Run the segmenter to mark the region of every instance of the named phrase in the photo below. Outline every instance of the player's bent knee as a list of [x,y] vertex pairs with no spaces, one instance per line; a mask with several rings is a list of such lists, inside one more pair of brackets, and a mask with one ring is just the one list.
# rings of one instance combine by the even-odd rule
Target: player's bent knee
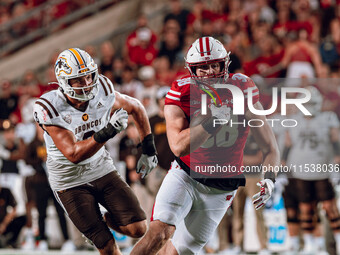
[[313,205],[302,205],[304,206],[300,207],[301,214],[304,216],[309,216],[307,217],[314,215],[315,211]]
[[124,230],[125,234],[131,237],[135,238],[139,238],[141,237],[146,233],[147,229],[147,224],[146,220],[142,220],[144,221],[140,221],[132,223],[126,226]]
[[298,217],[298,210],[296,209],[290,208],[288,208],[286,209],[287,219],[291,218],[289,219],[297,219]]
[[[335,214],[339,214],[337,209],[335,200],[326,200],[328,201],[323,201],[323,208],[330,217],[339,216]],[[333,215],[334,214],[336,215]]]
[[157,241],[161,242],[169,240],[172,236],[176,228],[175,227],[175,226],[164,223],[160,221],[152,221],[150,225],[150,229],[149,231],[155,239],[156,237],[157,239]]
[[135,230],[133,234],[133,237],[138,238],[142,237],[146,232],[147,230],[147,221],[145,220],[137,222],[136,221],[136,226]]

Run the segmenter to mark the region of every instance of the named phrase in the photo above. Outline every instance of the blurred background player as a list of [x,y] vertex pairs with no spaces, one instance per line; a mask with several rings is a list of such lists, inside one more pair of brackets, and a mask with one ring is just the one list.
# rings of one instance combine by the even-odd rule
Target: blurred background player
[[0,209],[0,248],[18,248],[18,238],[21,230],[24,226],[26,222],[26,216],[22,215],[23,216],[18,216],[16,210],[17,203],[13,195],[9,189],[0,186],[0,202],[1,200]]
[[36,123],[36,134],[34,140],[27,145],[26,162],[34,168],[35,174],[29,178],[29,187],[28,192],[32,193],[34,206],[36,207],[39,215],[38,218],[38,226],[39,230],[37,239],[39,240],[37,250],[48,250],[48,237],[46,234],[46,228],[47,210],[50,198],[52,200],[57,213],[60,226],[64,240],[64,243],[61,250],[67,252],[75,251],[76,248],[73,242],[70,240],[67,227],[67,223],[64,210],[57,201],[50,187],[47,176],[45,163],[47,158],[45,140],[44,142],[43,131]]
[[[233,241],[234,247],[231,253],[238,254],[243,250],[244,236],[244,213],[246,201],[247,197],[251,198],[257,191],[258,189],[257,183],[261,181],[261,174],[262,170],[261,168],[261,164],[263,160],[261,151],[259,147],[250,132],[245,145],[243,161],[244,166],[253,166],[252,170],[244,173],[246,177],[246,185],[238,189],[237,193],[233,202],[232,231],[233,235]],[[263,210],[255,210],[256,222],[256,231],[257,235],[260,245],[260,250],[257,254],[269,254],[267,247],[268,238],[267,235],[267,228],[265,223],[263,214]],[[257,165],[257,168],[253,167]]]
[[166,125],[164,113],[165,98],[170,89],[167,85],[159,88],[156,95],[156,102],[158,106],[158,112],[154,116],[150,117],[150,125],[153,133],[155,137],[155,142],[158,154],[163,156],[159,160],[158,165],[150,174],[146,181],[146,186],[152,197],[153,202],[164,178],[167,172],[170,167],[171,163],[174,159],[174,157],[169,146],[168,139],[166,135]]
[[[302,169],[297,169],[291,174],[295,179],[295,193],[299,202],[300,222],[303,233],[304,247],[303,252],[310,253],[325,250],[324,238],[314,240],[313,232],[317,223],[317,204],[321,203],[329,221],[335,237],[337,248],[337,254],[339,254],[340,238],[340,217],[335,198],[335,194],[330,179],[330,171],[321,169],[324,166],[330,167],[334,162],[334,155],[337,165],[339,162],[339,122],[336,116],[333,112],[321,112],[322,102],[322,97],[319,91],[314,87],[310,86],[311,100],[305,105],[313,116],[308,116],[296,115],[299,125],[287,132],[287,144],[290,149],[287,161],[287,165],[303,166]],[[334,154],[329,152],[333,149]],[[304,168],[306,163],[309,167]]]

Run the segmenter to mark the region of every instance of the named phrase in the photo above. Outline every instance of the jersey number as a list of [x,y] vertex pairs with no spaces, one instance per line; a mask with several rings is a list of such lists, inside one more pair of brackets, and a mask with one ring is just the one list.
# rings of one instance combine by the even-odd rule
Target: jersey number
[[309,146],[310,149],[315,149],[317,148],[319,143],[317,135],[315,133],[311,133],[309,134],[302,134],[301,137],[302,138],[301,143],[301,149],[305,149],[305,146]]
[[[204,148],[210,148],[214,146],[219,147],[229,147],[233,145],[236,141],[238,137],[239,133],[237,125],[230,126],[230,120],[229,123],[222,126],[222,127],[215,135],[215,136],[209,138],[201,147]],[[232,123],[237,123],[238,119],[238,115],[232,115],[231,117]]]

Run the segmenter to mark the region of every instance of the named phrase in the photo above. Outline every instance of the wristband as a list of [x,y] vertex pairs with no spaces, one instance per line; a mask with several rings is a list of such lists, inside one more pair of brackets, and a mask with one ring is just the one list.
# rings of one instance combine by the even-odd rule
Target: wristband
[[275,173],[271,171],[266,171],[264,175],[264,179],[270,179],[274,184],[276,180],[275,179]]
[[157,154],[156,147],[155,148],[154,138],[153,134],[148,134],[148,135],[144,137],[144,140],[136,147],[142,147],[142,151],[144,155],[145,154],[149,156],[153,156]]
[[116,129],[114,128],[112,124],[109,123],[108,125],[99,131],[94,134],[94,140],[98,143],[104,143],[110,139],[110,138],[114,137],[117,133]]
[[220,127],[221,126],[216,127],[216,125],[214,128],[214,121],[218,118],[214,117],[211,117],[213,118],[210,118],[206,120],[201,124],[205,131],[211,135],[215,133]]

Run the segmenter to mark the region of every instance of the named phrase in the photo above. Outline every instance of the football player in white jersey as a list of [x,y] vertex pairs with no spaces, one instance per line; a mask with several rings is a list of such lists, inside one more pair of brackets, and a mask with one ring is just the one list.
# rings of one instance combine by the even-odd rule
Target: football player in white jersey
[[[141,208],[137,199],[130,188],[119,175],[113,161],[104,147],[106,142],[127,127],[129,113],[133,116],[140,136],[143,153],[137,164],[137,170],[144,178],[157,164],[156,149],[145,109],[138,100],[116,92],[110,80],[102,75],[98,75],[98,68],[89,54],[79,48],[70,48],[60,53],[55,65],[55,73],[58,81],[59,89],[46,93],[37,100],[34,107],[34,118],[45,131],[44,136],[47,149],[47,166],[50,185],[57,198],[74,224],[86,237],[90,239],[99,250],[101,255],[121,254],[108,227],[108,226],[118,232],[136,238],[143,236],[147,227],[145,213]],[[101,215],[98,202],[108,211],[104,216],[104,221]]]
[[318,202],[321,202],[328,218],[337,243],[338,254],[340,254],[340,218],[339,211],[336,205],[334,190],[329,180],[331,172],[335,170],[333,163],[335,153],[335,163],[339,163],[338,156],[340,155],[339,138],[339,130],[340,124],[338,118],[334,112],[321,112],[323,97],[315,87],[307,87],[311,93],[311,100],[305,105],[313,116],[308,116],[296,115],[297,126],[288,130],[286,144],[290,149],[287,160],[287,166],[295,166],[292,175],[296,184],[295,191],[299,204],[301,227],[303,231],[304,243],[304,252],[316,252],[316,243],[313,239],[313,232],[316,226],[316,206]]

